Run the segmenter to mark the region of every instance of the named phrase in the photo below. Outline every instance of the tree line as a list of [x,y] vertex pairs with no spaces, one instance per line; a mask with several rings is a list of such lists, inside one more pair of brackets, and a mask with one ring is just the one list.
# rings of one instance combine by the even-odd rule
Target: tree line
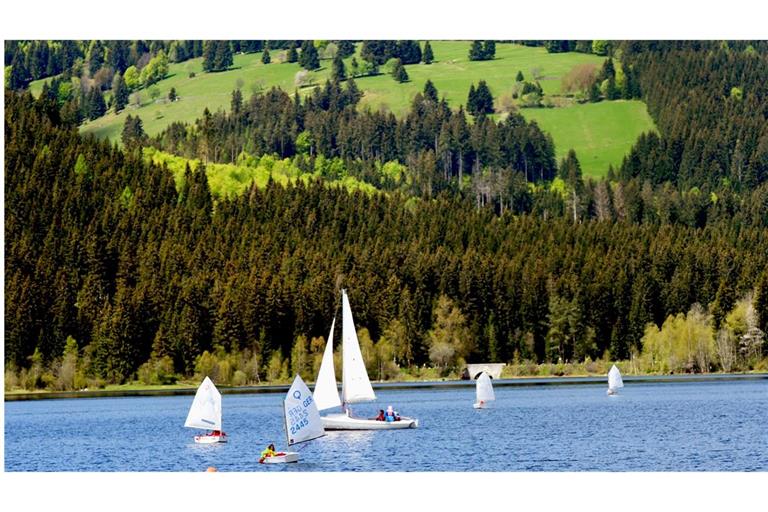
[[[218,199],[211,196],[204,167],[188,171],[178,190],[170,171],[144,162],[137,150],[122,151],[106,142],[78,135],[75,128],[62,123],[52,103],[23,94],[6,95],[6,270],[5,351],[8,368],[37,367],[67,357],[93,379],[120,383],[142,372],[193,374],[213,353],[240,354],[244,365],[276,359],[278,371],[302,335],[304,351],[327,332],[338,307],[340,286],[348,289],[358,327],[367,329],[372,342],[397,341],[391,356],[396,363],[448,365],[464,360],[577,361],[606,355],[622,360],[639,351],[649,323],[661,326],[668,317],[700,304],[723,322],[742,296],[753,292],[754,326],[765,332],[768,315],[768,230],[713,221],[704,227],[592,220],[574,223],[569,216],[500,215],[456,194],[440,193],[431,200],[413,200],[403,193],[352,193],[319,180],[285,186],[270,182],[263,190],[253,186],[241,195]],[[444,330],[458,311],[464,318],[459,339]],[[577,173],[574,161],[562,162],[563,180]]]

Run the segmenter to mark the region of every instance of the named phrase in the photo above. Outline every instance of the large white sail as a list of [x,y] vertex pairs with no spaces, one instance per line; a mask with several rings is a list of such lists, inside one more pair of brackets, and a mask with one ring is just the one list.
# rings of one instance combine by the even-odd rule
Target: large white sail
[[336,382],[333,355],[333,338],[335,322],[334,318],[323,356],[314,391],[314,400],[318,410],[323,410],[342,405],[339,395]]
[[222,420],[221,395],[211,380],[206,376],[197,391],[190,409],[185,423],[185,427],[216,430],[221,430]]
[[609,372],[608,377],[608,386],[609,390],[616,390],[619,388],[623,387],[623,381],[619,370],[614,364]]
[[369,380],[362,356],[349,302],[346,291],[342,289],[342,300],[343,304],[342,313],[342,391],[343,403],[350,403],[370,401],[377,399]]
[[311,440],[326,435],[323,427],[321,418],[312,395],[308,388],[300,376],[296,375],[292,385],[288,392],[284,401],[284,409],[286,433],[289,446],[295,444]]
[[495,400],[495,397],[490,376],[486,372],[482,372],[478,378],[476,382],[476,398],[477,402],[485,402]]

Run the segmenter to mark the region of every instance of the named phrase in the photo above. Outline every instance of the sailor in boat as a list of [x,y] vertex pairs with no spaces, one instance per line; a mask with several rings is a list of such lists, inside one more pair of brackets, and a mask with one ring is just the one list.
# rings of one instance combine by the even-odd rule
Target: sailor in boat
[[274,444],[270,443],[266,449],[261,452],[261,457],[259,461],[260,463],[264,463],[264,460],[269,457],[286,455],[284,452],[276,452]]
[[385,421],[385,414],[384,410],[379,410],[379,413],[377,417],[373,418],[374,420],[379,421]]
[[397,412],[393,410],[393,406],[389,405],[386,412],[385,417],[385,421],[390,422],[399,421],[400,417],[397,413]]

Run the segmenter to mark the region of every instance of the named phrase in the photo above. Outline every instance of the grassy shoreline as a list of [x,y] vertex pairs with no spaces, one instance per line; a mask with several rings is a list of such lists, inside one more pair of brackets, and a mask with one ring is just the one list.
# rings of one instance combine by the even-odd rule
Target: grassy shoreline
[[[135,382],[130,384],[110,385],[102,389],[70,391],[36,390],[32,391],[17,389],[5,392],[5,402],[42,399],[158,396],[193,395],[197,387],[197,381],[184,381],[179,383],[167,385],[146,385]],[[689,374],[650,373],[628,374],[623,376],[625,382],[680,382],[752,379],[768,379],[768,373],[754,370],[746,372],[716,372]],[[601,384],[606,378],[605,374],[584,374],[560,375],[558,376],[503,376],[494,383],[496,387],[559,384]],[[444,378],[439,380],[432,379],[412,380],[371,381],[374,389],[412,389],[436,387],[450,388],[475,386],[473,381],[454,378]],[[239,386],[218,386],[222,394],[249,394],[286,392],[291,383],[279,382]],[[314,386],[314,382],[308,382],[309,386]]]

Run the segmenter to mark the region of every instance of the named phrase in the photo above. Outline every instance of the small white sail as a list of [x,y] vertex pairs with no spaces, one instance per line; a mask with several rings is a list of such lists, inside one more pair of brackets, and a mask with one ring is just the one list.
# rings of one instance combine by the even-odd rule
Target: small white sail
[[314,400],[318,410],[323,410],[342,405],[339,395],[336,381],[333,354],[333,338],[335,322],[334,318],[323,356],[314,391]]
[[478,403],[482,402],[486,402],[495,400],[495,397],[490,376],[486,372],[482,372],[478,378],[476,382],[476,400]]
[[323,427],[321,418],[312,395],[308,388],[300,376],[296,375],[292,385],[288,392],[284,401],[284,410],[286,433],[289,446],[295,444],[311,440],[326,435]]
[[370,401],[377,399],[371,385],[363,360],[348,298],[345,290],[342,290],[342,300],[343,304],[342,313],[342,391],[343,403],[350,403]]
[[609,372],[608,377],[608,389],[614,391],[624,386],[620,372],[616,365],[613,365]]
[[221,395],[211,380],[206,376],[197,391],[190,409],[185,423],[185,427],[215,430],[221,430],[222,422]]

